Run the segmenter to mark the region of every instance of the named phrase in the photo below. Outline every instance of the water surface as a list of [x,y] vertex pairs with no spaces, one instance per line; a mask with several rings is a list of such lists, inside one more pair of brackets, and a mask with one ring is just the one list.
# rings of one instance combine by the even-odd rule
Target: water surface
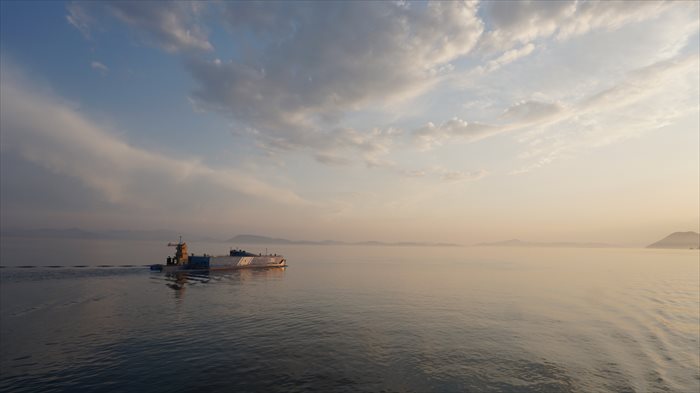
[[[0,390],[24,392],[49,391],[237,391],[540,392],[696,392],[700,390],[700,264],[698,251],[626,249],[559,249],[299,246],[268,246],[271,252],[284,253],[290,263],[287,269],[233,271],[220,274],[166,275],[138,267],[96,267],[157,263],[173,250],[155,242],[4,239],[0,251]],[[192,252],[226,253],[229,244],[190,244]],[[248,246],[249,251],[264,252],[264,246]],[[47,265],[88,266],[52,268]]]

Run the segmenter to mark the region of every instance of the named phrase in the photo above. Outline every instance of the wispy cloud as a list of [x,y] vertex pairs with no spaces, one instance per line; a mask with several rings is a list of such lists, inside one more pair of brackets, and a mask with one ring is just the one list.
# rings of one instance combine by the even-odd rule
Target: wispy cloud
[[528,146],[528,150],[521,154],[521,158],[532,162],[518,169],[514,173],[526,172],[550,163],[563,156],[570,156],[582,148],[599,147],[637,136],[641,134],[673,123],[678,118],[698,109],[697,97],[698,91],[697,71],[700,66],[699,60],[696,54],[676,56],[630,72],[624,80],[612,86],[585,98],[571,108],[546,119],[547,123],[540,123],[538,129],[531,130],[519,137],[520,141]]
[[430,123],[412,132],[414,142],[422,150],[428,150],[441,145],[447,141],[455,140],[468,143],[473,142],[505,132],[520,129],[527,126],[531,126],[540,122],[548,122],[562,114],[565,110],[560,104],[535,101],[521,101],[507,108],[500,117],[493,119],[491,125],[477,122],[470,122],[456,117],[437,125]]
[[503,131],[504,127],[473,122],[468,122],[462,119],[455,117],[440,124],[436,125],[431,122],[420,128],[413,131],[414,138],[420,148],[424,150],[427,150],[440,145],[446,140],[455,139],[459,139],[468,142],[473,142],[501,132]]
[[[486,124],[454,118],[437,125],[430,123],[413,131],[412,135],[416,146],[423,150],[429,150],[450,141],[469,143],[506,132],[523,131],[518,140],[529,146],[527,151],[521,154],[519,158],[533,161],[513,173],[522,173],[549,164],[559,158],[572,155],[580,147],[602,146],[634,136],[646,131],[670,124],[677,118],[697,108],[697,102],[691,99],[698,87],[684,82],[697,75],[699,64],[696,53],[678,55],[629,72],[627,77],[612,86],[585,97],[567,106],[558,102],[524,101],[516,103],[505,109],[501,115]],[[653,98],[654,103],[645,105],[646,101]],[[683,102],[677,101],[681,97],[685,97]]]
[[70,24],[80,31],[81,34],[87,39],[92,39],[92,29],[96,21],[84,8],[80,3],[74,2],[68,4],[66,8],[68,12],[66,19]]
[[527,56],[531,54],[535,49],[535,45],[531,43],[528,43],[520,47],[508,50],[502,53],[501,55],[494,59],[489,61],[488,62],[485,67],[477,69],[477,72],[492,72],[498,69],[519,59]]
[[173,2],[141,1],[112,1],[105,4],[120,20],[144,33],[144,39],[151,42],[169,52],[210,51],[214,48],[209,41],[205,29],[197,22],[199,14],[207,7],[204,3],[183,1]]
[[553,2],[549,1],[506,2],[496,1],[483,3],[484,14],[491,27],[484,34],[479,43],[481,50],[499,52],[509,51],[515,46],[528,44],[538,39],[553,36],[561,40],[584,34],[592,30],[612,30],[617,29],[629,23],[637,22],[655,17],[670,5],[661,2],[645,1],[583,1],[570,0]]
[[[181,157],[173,158],[161,153],[136,147],[121,139],[114,133],[84,116],[58,97],[32,87],[13,66],[3,63],[3,76],[1,84],[2,132],[2,148],[18,152],[24,158],[53,172],[78,179],[87,187],[98,192],[110,203],[138,209],[149,209],[157,211],[164,209],[179,209],[192,204],[193,199],[204,202],[219,193],[258,198],[275,204],[296,205],[310,204],[293,191],[265,183],[240,170],[213,168],[194,158]],[[197,189],[206,189],[208,193],[198,193]]]
[[98,61],[92,61],[90,64],[91,68],[99,72],[101,73],[99,74],[105,75],[109,72],[109,68],[104,64]]
[[478,180],[486,176],[489,173],[485,170],[467,171],[455,171],[440,169],[435,170],[441,175],[441,179],[445,181],[453,182],[464,181],[473,181]]

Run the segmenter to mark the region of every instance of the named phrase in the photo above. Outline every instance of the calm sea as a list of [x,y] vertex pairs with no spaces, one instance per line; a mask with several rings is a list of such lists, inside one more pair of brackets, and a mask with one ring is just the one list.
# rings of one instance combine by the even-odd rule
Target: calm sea
[[[250,270],[213,274],[171,275],[152,273],[143,267],[97,267],[101,265],[140,265],[162,261],[172,251],[159,242],[51,240],[3,238],[0,253],[0,392],[80,391],[261,392],[694,392],[700,391],[700,254],[689,250],[601,249],[565,249],[291,246],[267,246],[270,252],[283,253],[288,259],[288,269]],[[191,252],[226,253],[229,245],[191,243]],[[19,268],[20,265],[88,266]],[[265,252],[265,246],[247,246],[248,251]]]

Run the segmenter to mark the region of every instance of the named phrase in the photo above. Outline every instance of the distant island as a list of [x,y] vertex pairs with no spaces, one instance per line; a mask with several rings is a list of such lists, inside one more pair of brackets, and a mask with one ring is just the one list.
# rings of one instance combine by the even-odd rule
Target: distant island
[[462,245],[451,243],[410,242],[389,242],[371,241],[349,242],[330,240],[315,241],[305,240],[292,240],[280,238],[275,238],[257,235],[243,234],[228,239],[226,242],[240,244],[276,244],[299,245],[354,245],[377,246],[429,246],[452,247],[458,247]]
[[512,239],[503,241],[486,243],[479,243],[474,246],[481,247],[531,247],[574,248],[608,248],[619,247],[615,245],[605,243],[585,242],[581,243],[575,242],[532,242],[522,241],[518,239]]
[[647,246],[647,248],[676,249],[700,249],[700,233],[690,231],[686,232],[675,232],[660,240]]

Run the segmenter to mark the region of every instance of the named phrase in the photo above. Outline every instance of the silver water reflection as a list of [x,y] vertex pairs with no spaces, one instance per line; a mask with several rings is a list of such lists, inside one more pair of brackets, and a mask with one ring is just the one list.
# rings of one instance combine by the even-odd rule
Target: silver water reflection
[[284,275],[285,267],[278,268],[257,268],[239,269],[215,271],[198,271],[186,272],[158,273],[154,272],[151,278],[156,281],[165,281],[165,285],[174,291],[174,297],[177,299],[183,299],[188,286],[208,284],[212,282],[241,281],[248,281],[258,279],[282,279]]

